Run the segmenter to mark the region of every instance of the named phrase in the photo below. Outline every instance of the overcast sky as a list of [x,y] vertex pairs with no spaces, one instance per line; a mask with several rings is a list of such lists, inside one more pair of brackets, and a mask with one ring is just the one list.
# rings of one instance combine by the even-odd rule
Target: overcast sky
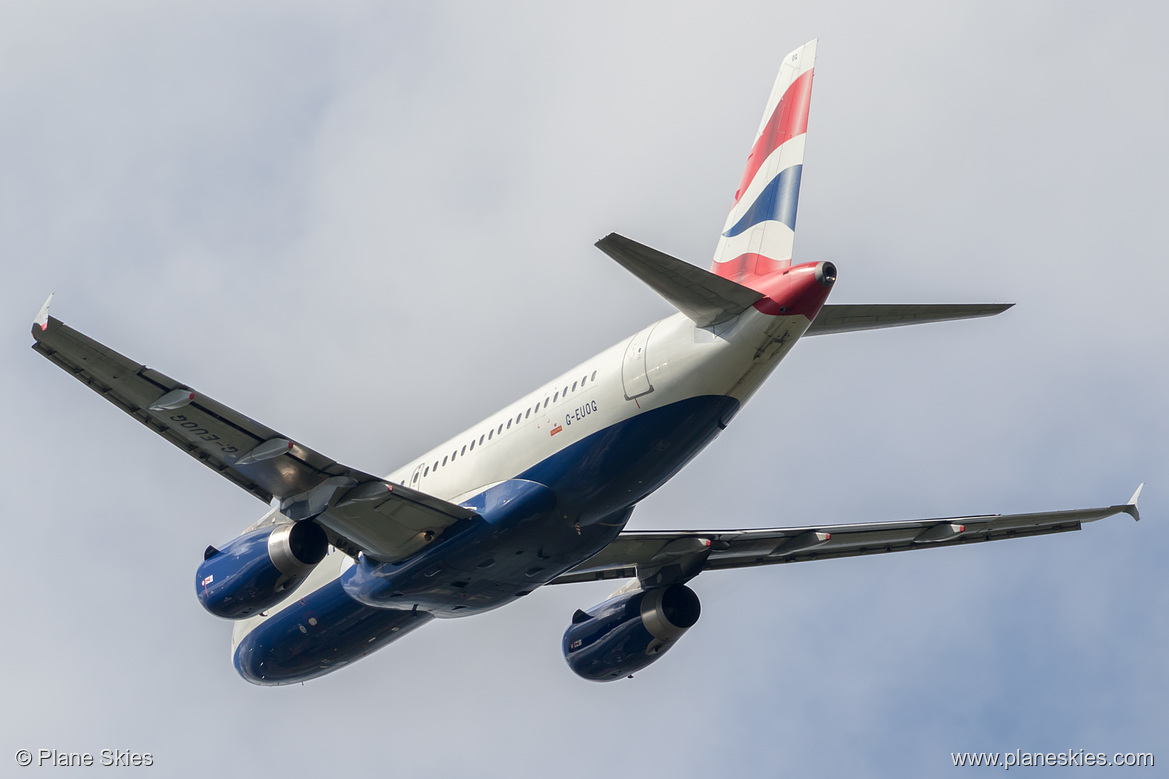
[[[811,3],[564,4],[11,2],[0,5],[0,385],[5,531],[0,766],[20,748],[149,751],[165,776],[326,771],[384,770],[396,776],[518,776],[936,775],[951,769],[951,751],[1148,751],[1169,765],[1167,398],[1169,196],[1166,13],[1151,3]],[[633,514],[632,528],[783,526],[1121,504],[1145,480],[1142,523],[1120,516],[1059,536],[936,551],[707,574],[695,581],[704,617],[666,658],[629,681],[599,685],[577,679],[562,661],[559,640],[573,610],[602,601],[611,584],[549,588],[492,615],[434,624],[352,667],[303,686],[267,690],[243,683],[229,663],[229,626],[199,608],[192,582],[205,545],[229,541],[265,507],[142,428],[29,349],[31,318],[51,290],[56,317],[346,464],[383,474],[672,309],[591,245],[612,230],[707,267],[782,55],[819,37],[795,259],[835,261],[841,274],[831,302],[1017,302],[996,319],[807,340],[715,444]]]

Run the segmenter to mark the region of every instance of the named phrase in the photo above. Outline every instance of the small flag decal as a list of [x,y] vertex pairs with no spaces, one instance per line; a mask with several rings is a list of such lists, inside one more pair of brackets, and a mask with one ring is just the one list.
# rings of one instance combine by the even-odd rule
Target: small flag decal
[[551,430],[550,435],[553,436],[561,432],[563,428],[561,425],[557,425],[556,427]]

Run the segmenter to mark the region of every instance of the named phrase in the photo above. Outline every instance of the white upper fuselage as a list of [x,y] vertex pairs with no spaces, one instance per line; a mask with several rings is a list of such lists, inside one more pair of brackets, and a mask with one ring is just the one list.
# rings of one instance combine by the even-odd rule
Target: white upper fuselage
[[[810,323],[803,316],[773,317],[750,309],[737,320],[725,326],[719,334],[698,327],[681,313],[662,319],[577,366],[390,474],[387,478],[457,504],[493,484],[511,478],[588,435],[635,416],[684,399],[706,395],[730,396],[742,403],[749,398]],[[640,357],[635,353],[639,345],[644,351]]]

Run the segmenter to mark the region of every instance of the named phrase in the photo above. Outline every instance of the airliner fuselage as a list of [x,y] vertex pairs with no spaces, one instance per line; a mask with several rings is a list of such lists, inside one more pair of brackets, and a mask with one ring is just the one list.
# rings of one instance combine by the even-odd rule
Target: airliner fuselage
[[472,509],[482,517],[403,562],[378,562],[363,556],[330,555],[282,607],[236,624],[232,655],[238,671],[252,682],[269,684],[301,681],[328,672],[390,642],[433,617],[461,617],[492,609],[524,596],[607,547],[624,528],[636,503],[665,483],[719,434],[804,333],[831,289],[835,271],[825,276],[822,262],[792,267],[767,306],[752,307],[723,327],[702,328],[680,313],[654,323],[390,474],[387,478]]

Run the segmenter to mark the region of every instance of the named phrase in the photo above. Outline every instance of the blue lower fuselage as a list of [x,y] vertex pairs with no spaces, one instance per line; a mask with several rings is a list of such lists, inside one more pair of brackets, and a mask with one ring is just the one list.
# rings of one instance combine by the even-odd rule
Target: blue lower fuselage
[[706,394],[648,410],[585,437],[461,504],[476,511],[480,518],[453,525],[425,551],[401,563],[381,563],[363,557],[331,581],[281,609],[250,630],[235,647],[234,664],[244,679],[261,685],[286,684],[315,678],[369,654],[435,617],[463,616],[494,609],[529,593],[608,546],[626,524],[635,504],[662,485],[718,435],[740,408],[737,398]]

